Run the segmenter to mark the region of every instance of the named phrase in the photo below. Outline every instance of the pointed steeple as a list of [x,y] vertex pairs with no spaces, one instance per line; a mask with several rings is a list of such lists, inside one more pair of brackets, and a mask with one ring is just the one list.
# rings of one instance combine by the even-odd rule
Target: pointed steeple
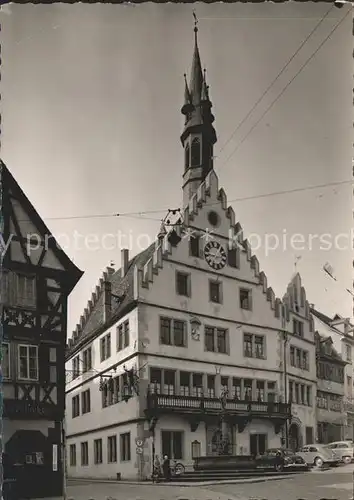
[[197,21],[196,19],[194,30],[195,37],[194,46],[194,51],[193,56],[191,73],[189,89],[190,89],[193,104],[196,105],[200,104],[203,85],[204,80],[199,51],[198,44],[198,34]]
[[194,32],[194,47],[190,80],[189,86],[185,76],[185,93],[184,104],[181,110],[182,114],[185,115],[185,122],[184,129],[181,135],[181,140],[185,153],[185,166],[183,180],[184,200],[184,204],[187,204],[190,198],[213,168],[213,147],[217,139],[213,123],[215,119],[211,111],[212,105],[209,95],[209,87],[206,81],[206,71],[203,72],[202,67],[198,44],[198,37],[197,18],[193,12],[195,21]]

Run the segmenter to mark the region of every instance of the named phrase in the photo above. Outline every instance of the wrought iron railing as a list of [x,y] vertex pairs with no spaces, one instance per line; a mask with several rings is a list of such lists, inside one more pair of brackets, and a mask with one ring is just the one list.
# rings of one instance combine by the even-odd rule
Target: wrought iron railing
[[207,413],[218,413],[222,412],[234,414],[245,414],[249,413],[261,415],[274,415],[285,416],[291,414],[291,405],[287,403],[239,400],[233,399],[226,399],[224,407],[219,398],[200,397],[179,395],[170,395],[158,394],[149,392],[147,396],[147,405],[149,410],[166,410],[197,411],[203,411]]

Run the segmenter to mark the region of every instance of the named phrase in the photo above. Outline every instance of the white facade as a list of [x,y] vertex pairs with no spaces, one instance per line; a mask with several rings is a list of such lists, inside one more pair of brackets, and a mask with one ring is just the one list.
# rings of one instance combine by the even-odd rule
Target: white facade
[[[306,441],[306,428],[315,428],[314,399],[315,372],[313,335],[310,331],[309,306],[304,297],[303,308],[298,315],[303,323],[304,338],[293,334],[293,316],[291,299],[286,306],[288,316],[284,323],[280,301],[267,286],[266,278],[259,268],[257,259],[251,256],[246,242],[238,252],[237,267],[227,265],[220,271],[213,270],[207,263],[203,254],[204,241],[201,237],[199,258],[190,256],[190,240],[183,237],[175,247],[170,244],[167,235],[163,241],[157,242],[151,258],[142,268],[134,270],[134,296],[137,306],[76,353],[74,351],[67,363],[67,371],[73,370],[73,359],[79,354],[82,366],[84,350],[92,346],[92,369],[67,383],[67,456],[69,476],[84,477],[115,477],[118,472],[125,478],[150,474],[152,440],[148,431],[149,424],[145,413],[147,388],[159,386],[160,393],[195,396],[192,377],[187,388],[183,378],[186,373],[200,375],[204,397],[220,397],[223,384],[227,385],[230,399],[238,392],[239,399],[244,400],[249,383],[251,388],[248,396],[254,401],[285,401],[283,353],[284,343],[282,330],[288,330],[287,379],[303,385],[311,387],[309,400],[294,399],[294,421],[300,443]],[[176,458],[187,466],[193,465],[192,443],[197,441],[200,455],[213,453],[213,437],[219,425],[217,417],[201,423],[192,431],[190,421],[185,415],[170,414],[159,416],[155,431],[155,454],[162,455],[162,436],[168,436],[165,432],[179,433]],[[185,215],[187,224],[203,236],[210,204],[218,216],[219,222],[213,233],[213,241],[219,242],[227,253],[229,232],[233,222],[233,215],[228,217],[224,198],[218,201],[219,190],[217,177],[212,170],[204,185],[205,190],[198,210]],[[231,425],[232,454],[249,454],[257,448],[281,446],[284,430],[279,432],[271,419],[260,416],[247,423],[243,431]],[[99,389],[100,374],[105,373],[115,377],[124,373],[123,364],[128,369],[135,365],[139,372],[139,395],[102,409],[102,393]],[[183,346],[169,345],[161,338],[163,318],[183,324]],[[293,344],[309,351],[309,372],[291,366],[289,347]],[[225,332],[224,352],[208,351],[205,338],[208,326]],[[90,388],[91,407],[89,412],[72,418],[72,398]],[[117,352],[117,327],[129,320],[129,346]],[[130,460],[121,460],[120,435],[130,431]],[[107,360],[100,362],[100,342],[109,332],[111,336],[111,355]],[[108,463],[108,436],[117,435],[117,462]],[[210,300],[210,279],[219,283],[219,304]],[[179,295],[177,288],[178,272],[186,275],[186,295]],[[95,463],[94,442],[102,438],[102,463]],[[240,289],[249,291],[249,310],[241,308]],[[137,455],[135,441],[138,436],[146,438],[143,455]],[[88,465],[81,465],[81,445],[87,441]],[[250,335],[253,343],[251,350],[246,352],[245,335]],[[72,462],[72,445],[76,445],[76,466]],[[257,352],[254,342],[257,338],[261,346]],[[297,275],[294,280],[302,288]],[[153,373],[162,380],[153,380]]]

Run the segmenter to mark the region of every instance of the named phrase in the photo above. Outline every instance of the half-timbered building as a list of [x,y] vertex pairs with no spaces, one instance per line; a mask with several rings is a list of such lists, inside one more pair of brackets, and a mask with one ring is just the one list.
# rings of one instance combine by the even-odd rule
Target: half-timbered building
[[67,328],[67,305],[68,297],[80,278],[82,274],[59,246],[47,227],[6,166],[0,163],[2,213],[2,258],[1,281],[2,344],[3,440],[3,450],[20,487],[20,496],[29,498],[62,496],[63,488],[62,446],[63,442],[62,428],[65,408],[65,355]]

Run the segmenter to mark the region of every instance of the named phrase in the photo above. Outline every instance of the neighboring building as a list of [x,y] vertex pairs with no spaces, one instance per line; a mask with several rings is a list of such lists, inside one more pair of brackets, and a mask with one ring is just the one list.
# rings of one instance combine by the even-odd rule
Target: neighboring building
[[288,350],[287,361],[287,401],[291,402],[292,419],[288,430],[289,440],[289,445],[292,449],[296,450],[307,444],[315,443],[316,415],[316,349],[313,320],[310,311],[310,306],[306,298],[306,294],[299,273],[296,273],[288,287],[282,302],[286,305],[287,315],[286,329],[289,333],[285,344]]
[[353,388],[353,348],[354,344],[353,327],[350,323],[349,319],[336,315],[332,319],[312,307],[311,311],[314,319],[315,330],[322,336],[327,337],[331,337],[335,351],[341,356],[342,360],[346,362],[344,369],[344,383],[343,412],[345,417],[344,421],[340,420],[340,416],[338,416],[338,425],[344,425],[343,439],[353,439],[354,435],[354,411]]
[[327,444],[331,442],[343,440],[347,418],[343,413],[344,381],[344,372],[346,363],[334,348],[332,337],[325,337],[316,332],[317,368],[317,439],[319,443]]
[[[69,476],[115,478],[118,473],[124,478],[143,478],[151,475],[151,455],[166,455],[191,466],[194,456],[221,454],[254,454],[286,442],[286,421],[292,433],[292,445],[312,441],[315,427],[315,347],[311,316],[299,275],[295,276],[282,304],[276,297],[242,233],[213,168],[213,149],[216,139],[208,87],[202,71],[196,38],[191,79],[185,90],[185,102],[182,108],[185,124],[181,139],[184,150],[183,198],[184,202],[183,220],[168,228],[162,227],[155,243],[137,256],[130,258],[127,250],[122,250],[121,270],[107,269],[91,297],[69,344],[67,367],[67,459]],[[291,406],[288,402],[289,394],[293,398],[296,415],[291,421]],[[301,352],[299,364],[296,353],[293,366],[291,345]],[[290,349],[284,357],[285,339]]]
[[3,253],[2,267],[0,279],[2,283],[1,303],[2,317],[2,360],[1,364],[3,401],[3,441],[4,451],[9,462],[16,465],[15,469],[22,496],[27,498],[44,497],[57,497],[63,495],[62,440],[62,428],[65,407],[65,355],[67,319],[67,299],[82,274],[59,247],[50,232],[5,165],[0,162],[0,196],[2,207],[1,231],[6,247]]

